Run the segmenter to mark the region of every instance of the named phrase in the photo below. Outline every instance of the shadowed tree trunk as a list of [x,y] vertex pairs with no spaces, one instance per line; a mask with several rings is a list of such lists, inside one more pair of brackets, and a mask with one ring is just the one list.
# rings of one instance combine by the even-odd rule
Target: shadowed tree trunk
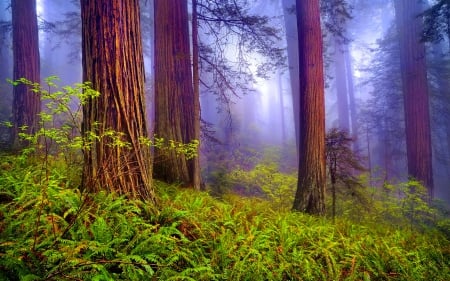
[[[194,95],[190,54],[190,41],[188,25],[188,12],[186,0],[155,0],[155,81],[155,134],[159,137],[177,142],[188,143],[198,138],[199,130],[198,126],[199,112],[198,98]],[[168,182],[180,182],[187,186],[199,188],[199,170],[196,164],[197,159],[187,160],[183,154],[178,154],[173,150],[167,150],[155,149],[154,176]]]
[[[197,0],[192,0],[192,52],[193,57],[192,61],[193,67],[193,83],[194,119],[194,132],[193,139],[200,140],[200,121],[201,117],[200,98],[200,92],[199,61],[199,54],[198,31]],[[196,189],[200,189],[201,185],[201,170],[200,165],[199,146],[197,152],[197,157],[196,157],[190,161],[193,187]]]
[[[147,136],[147,128],[145,116],[144,87],[144,70],[139,13],[139,0],[103,0],[99,1],[81,0],[83,72],[83,80],[92,82],[92,87],[100,92],[100,96],[87,102],[83,107],[83,133],[88,136],[92,131],[98,138],[92,139],[92,146],[84,151],[84,165],[83,174],[84,186],[91,192],[96,192],[103,189],[124,194],[131,198],[139,198],[155,202],[156,198],[151,183],[150,151],[148,146],[142,145],[140,139]],[[111,136],[107,136],[109,131],[113,132]]]
[[313,214],[324,214],[325,210],[326,161],[325,158],[325,121],[324,98],[324,82],[322,48],[322,36],[320,22],[319,0],[304,1],[302,0],[297,0],[297,21],[299,44],[300,100],[300,127],[299,166],[298,185],[293,206],[294,210],[307,212]]
[[[38,36],[38,30],[36,10],[36,0],[11,0],[13,36],[13,62],[14,66],[13,75],[13,79],[25,78],[33,82],[40,83],[40,62]],[[11,143],[13,149],[19,149],[27,144],[19,139],[19,133],[22,132],[29,134],[34,134],[38,129],[38,114],[41,109],[41,103],[39,95],[30,91],[29,87],[25,85],[18,85],[13,88],[12,120],[13,126],[11,134]]]
[[430,118],[429,110],[428,89],[425,48],[424,42],[420,42],[420,34],[423,26],[421,18],[417,17],[422,11],[421,0],[394,0],[395,6],[397,27],[399,36],[400,48],[400,57],[402,84],[404,102],[406,138],[408,169],[408,175],[422,182],[427,188],[431,199],[433,196],[432,154],[431,147]]

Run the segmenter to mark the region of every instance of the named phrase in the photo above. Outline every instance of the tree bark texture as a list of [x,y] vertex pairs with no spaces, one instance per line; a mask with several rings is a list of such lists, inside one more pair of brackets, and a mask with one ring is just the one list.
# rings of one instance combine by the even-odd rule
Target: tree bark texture
[[297,0],[297,21],[299,44],[300,109],[300,132],[299,165],[298,185],[293,206],[294,210],[307,212],[313,214],[324,214],[325,210],[326,161],[325,156],[325,120],[324,97],[324,82],[322,48],[322,36],[320,22],[319,0],[304,1],[302,0]]
[[[85,187],[92,192],[103,190],[114,191],[132,198],[138,198],[155,202],[156,198],[152,188],[151,179],[150,150],[148,146],[142,144],[140,138],[146,138],[148,134],[145,116],[144,85],[144,72],[138,0],[81,0],[82,30],[83,80],[92,82],[92,87],[101,93],[99,97],[88,101],[83,107],[83,132],[85,136],[93,133],[97,137],[89,139],[93,142],[90,147],[84,151],[84,162],[83,178]],[[108,131],[113,132],[111,136],[106,136]]]
[[433,197],[432,152],[431,147],[430,119],[425,47],[424,43],[420,42],[420,35],[423,25],[421,18],[417,17],[422,11],[421,0],[394,0],[395,6],[397,27],[399,36],[401,73],[404,102],[408,173],[412,177],[418,180],[427,187],[430,197]]
[[[13,36],[13,79],[25,78],[33,82],[40,83],[40,62],[36,8],[36,0],[11,0]],[[13,88],[12,121],[13,125],[11,135],[11,143],[13,149],[19,149],[27,144],[20,140],[19,133],[22,132],[29,134],[33,134],[37,132],[39,124],[39,114],[41,110],[41,103],[39,95],[31,91],[29,87],[25,85],[18,85]],[[24,126],[26,126],[25,130],[20,129]]]
[[[201,141],[200,140],[200,122],[201,118],[200,95],[199,56],[198,27],[197,0],[192,0],[192,53],[193,89],[194,115],[194,139]],[[201,171],[199,151],[199,146],[197,152],[197,156],[192,161],[192,182],[195,189],[201,189]]]
[[[199,117],[199,106],[194,95],[190,54],[190,41],[188,25],[188,12],[186,0],[155,0],[155,55],[155,133],[157,137],[177,142],[188,143],[197,138],[199,133],[196,128]],[[199,169],[194,169],[197,159],[187,160],[185,156],[169,149],[156,149],[154,161],[154,177],[169,182],[180,182],[184,185],[198,188],[198,182],[194,183],[199,176]]]

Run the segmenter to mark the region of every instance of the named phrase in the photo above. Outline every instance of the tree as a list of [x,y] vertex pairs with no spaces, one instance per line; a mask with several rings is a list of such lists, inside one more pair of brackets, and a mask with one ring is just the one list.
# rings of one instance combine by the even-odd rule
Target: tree
[[431,199],[433,195],[432,153],[431,146],[430,117],[429,109],[426,57],[424,43],[420,41],[420,33],[423,27],[422,19],[418,17],[422,8],[419,0],[395,0],[396,21],[399,38],[400,48],[400,55],[401,75],[404,104],[408,174],[419,181],[427,187]]
[[155,202],[156,198],[151,183],[151,176],[150,153],[149,147],[142,143],[142,139],[147,137],[147,126],[145,117],[144,84],[144,68],[142,50],[138,0],[105,0],[99,1],[81,0],[82,31],[83,80],[92,82],[92,87],[100,92],[100,97],[87,101],[83,107],[83,134],[92,144],[84,150],[84,164],[83,175],[84,185],[89,191],[94,192],[104,189],[117,192],[132,198],[139,198]]
[[[40,62],[36,8],[36,0],[12,0],[11,4],[12,14],[13,44],[13,79],[25,78],[35,83],[40,83]],[[29,87],[23,84],[13,87],[12,122],[13,124],[11,136],[12,149],[19,149],[27,144],[20,140],[19,133],[34,134],[38,129],[38,115],[41,109],[41,103],[39,95],[31,91]]]
[[287,56],[289,71],[290,83],[294,114],[294,120],[295,134],[297,146],[299,145],[299,127],[300,129],[299,120],[299,85],[299,72],[298,59],[299,61],[298,52],[298,33],[296,25],[295,6],[295,0],[282,0],[283,12],[285,23],[285,27],[287,47]]
[[313,214],[323,214],[325,210],[326,161],[325,160],[325,121],[324,98],[324,82],[322,48],[322,35],[320,23],[320,9],[318,0],[307,1],[297,0],[296,4],[297,16],[297,24],[299,43],[300,100],[300,110],[299,175],[298,184],[293,206],[294,210],[307,212]]
[[330,178],[332,198],[332,217],[335,218],[336,212],[336,203],[337,183],[343,183],[352,194],[356,194],[355,187],[360,185],[356,177],[354,176],[355,172],[360,172],[366,170],[360,163],[360,158],[352,150],[351,146],[354,139],[350,138],[348,132],[342,129],[332,128],[327,132],[326,139],[326,156],[328,173]]
[[384,37],[377,42],[378,47],[373,50],[373,58],[367,68],[362,70],[369,72],[363,83],[370,83],[372,89],[369,93],[371,97],[366,101],[359,120],[359,124],[366,127],[367,141],[373,143],[371,146],[373,152],[367,152],[373,156],[367,166],[378,167],[383,168],[382,175],[376,175],[375,178],[380,177],[384,183],[398,180],[402,178],[407,171],[404,117],[405,119],[401,85],[400,64],[400,52],[397,33],[393,25],[385,32]]
[[[199,74],[200,76],[199,63],[199,54],[198,31],[198,23],[197,4],[197,0],[192,0],[192,58],[193,83],[194,119],[194,139],[200,140],[201,129],[200,122],[201,118],[200,97],[200,81]],[[191,167],[193,176],[192,182],[195,189],[200,189],[201,185],[201,177],[200,173],[201,171],[200,164],[199,149],[197,149],[197,156],[192,161]]]
[[[155,33],[155,46],[154,50],[155,68],[155,135],[166,140],[184,143],[191,143],[199,134],[196,129],[196,123],[199,123],[197,110],[199,110],[193,88],[190,49],[190,43],[188,19],[188,8],[187,1],[169,0],[156,0],[154,5]],[[174,150],[161,150],[155,149],[154,176],[168,182],[181,182],[185,185],[200,188],[198,179],[200,171],[194,160],[188,160],[185,155],[180,155]],[[195,185],[193,178],[197,178]]]
[[440,0],[437,2],[421,14],[424,16],[424,28],[422,34],[422,40],[426,41],[435,42],[443,41],[446,36],[450,53],[450,0]]

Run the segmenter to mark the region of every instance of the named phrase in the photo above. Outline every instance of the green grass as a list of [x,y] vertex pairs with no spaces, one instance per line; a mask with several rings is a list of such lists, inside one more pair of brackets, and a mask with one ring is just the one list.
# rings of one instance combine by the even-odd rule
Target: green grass
[[37,165],[8,156],[2,156],[0,163],[0,280],[448,280],[450,273],[450,242],[442,232],[430,227],[417,229],[396,224],[392,226],[388,220],[359,217],[358,221],[339,216],[335,221],[280,209],[279,205],[265,200],[227,195],[220,199],[213,198],[206,193],[182,189],[162,183],[155,183],[161,200],[160,210],[139,201],[131,201],[113,194],[100,193],[94,196],[88,196],[75,187],[80,182],[60,163],[54,164],[44,171]]

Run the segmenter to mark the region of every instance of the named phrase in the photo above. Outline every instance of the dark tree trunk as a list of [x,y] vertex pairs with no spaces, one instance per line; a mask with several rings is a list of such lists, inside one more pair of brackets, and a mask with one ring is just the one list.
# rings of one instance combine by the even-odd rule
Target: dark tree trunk
[[[38,36],[38,30],[36,10],[36,0],[11,0],[13,35],[13,62],[14,66],[13,75],[13,79],[25,78],[33,82],[40,83],[40,62]],[[19,133],[22,132],[29,134],[37,133],[39,120],[38,115],[41,109],[40,95],[32,92],[28,86],[24,85],[18,85],[13,88],[12,120],[13,126],[11,134],[11,143],[13,149],[20,149],[27,143],[20,140]],[[20,128],[27,128],[23,130]]]
[[301,0],[297,0],[297,21],[299,44],[300,100],[300,121],[299,174],[298,185],[293,206],[294,210],[307,212],[313,214],[324,214],[325,210],[326,161],[325,158],[325,121],[324,98],[324,82],[322,48],[322,36],[320,22],[320,9],[318,0],[305,1]]
[[429,109],[427,76],[425,46],[420,40],[420,34],[423,26],[421,18],[416,16],[422,12],[420,0],[394,0],[395,6],[397,27],[399,36],[400,46],[400,56],[402,85],[404,100],[405,122],[407,154],[408,168],[408,175],[422,182],[427,188],[431,199],[433,195],[432,153],[431,148],[430,118]]
[[[198,124],[199,112],[198,97],[194,96],[190,55],[190,42],[188,26],[188,12],[186,0],[155,0],[155,55],[155,134],[159,137],[177,142],[188,143],[197,139],[196,133]],[[181,182],[186,186],[199,188],[199,169],[195,163],[198,159],[187,160],[185,156],[173,150],[167,150],[155,149],[154,176],[168,182]]]
[[[197,0],[192,0],[192,42],[193,62],[192,60],[193,68],[193,83],[194,119],[194,132],[193,139],[200,141],[200,121],[201,117],[200,98],[200,92],[199,61],[199,54],[198,31]],[[191,160],[190,166],[192,177],[192,184],[195,189],[200,189],[201,185],[201,170],[200,165],[199,146],[197,152],[197,157]]]
[[[150,151],[149,147],[142,144],[141,139],[148,136],[146,120],[144,94],[144,70],[139,13],[139,0],[105,0],[99,1],[81,0],[83,72],[83,80],[92,82],[92,87],[100,92],[100,96],[87,102],[83,107],[83,132],[85,136],[93,133],[101,139],[92,139],[92,146],[84,151],[84,166],[83,173],[84,187],[91,192],[96,192],[103,189],[124,194],[131,198],[140,198],[156,203],[156,199],[151,183],[151,174]],[[109,131],[114,133],[112,137],[104,136]]]

